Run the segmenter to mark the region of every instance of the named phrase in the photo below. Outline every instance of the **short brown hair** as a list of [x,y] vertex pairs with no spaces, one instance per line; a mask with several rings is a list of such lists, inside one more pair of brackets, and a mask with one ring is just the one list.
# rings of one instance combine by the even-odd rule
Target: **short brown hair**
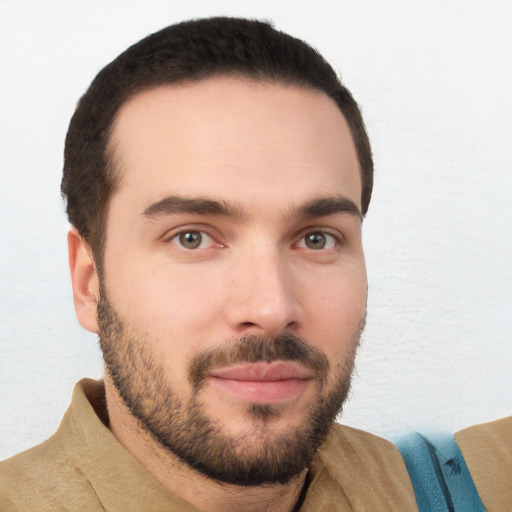
[[70,222],[91,245],[97,264],[101,264],[109,199],[115,190],[118,182],[109,149],[109,143],[114,120],[122,104],[138,92],[161,85],[196,81],[216,75],[230,75],[247,77],[259,81],[275,81],[323,91],[334,100],[348,123],[355,145],[361,170],[362,186],[361,202],[363,215],[367,212],[373,185],[373,163],[370,145],[360,111],[350,92],[344,87],[334,70],[317,51],[302,41],[274,29],[269,23],[244,19],[219,17],[184,22],[170,26],[145,38],[129,48],[104,68],[95,78],[79,102],[70,123],[65,145],[64,165],[61,192],[67,203],[67,213]]

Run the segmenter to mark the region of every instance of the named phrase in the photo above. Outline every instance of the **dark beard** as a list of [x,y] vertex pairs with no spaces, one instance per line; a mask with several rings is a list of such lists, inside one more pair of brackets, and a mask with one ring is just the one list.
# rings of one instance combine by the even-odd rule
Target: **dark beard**
[[[353,339],[347,340],[354,345],[354,350],[342,368],[337,368],[334,385],[326,392],[330,367],[327,357],[319,350],[312,347],[299,337],[287,334],[270,340],[250,335],[229,343],[226,347],[203,351],[195,355],[189,366],[189,378],[193,391],[189,400],[184,404],[167,385],[162,366],[151,352],[151,340],[128,328],[103,294],[98,305],[98,319],[100,330],[100,343],[107,371],[114,385],[131,413],[158,442],[182,461],[204,475],[217,481],[242,486],[255,486],[265,484],[284,484],[308,467],[331,427],[349,392],[351,375],[357,342]],[[223,434],[221,425],[207,417],[202,410],[198,397],[210,368],[241,362],[275,361],[292,359],[313,370],[315,375],[318,400],[311,407],[303,424],[286,433],[275,433],[269,426],[273,417],[279,417],[281,410],[280,405],[251,404],[247,408],[247,414],[252,417],[256,426],[251,434],[234,436]]]

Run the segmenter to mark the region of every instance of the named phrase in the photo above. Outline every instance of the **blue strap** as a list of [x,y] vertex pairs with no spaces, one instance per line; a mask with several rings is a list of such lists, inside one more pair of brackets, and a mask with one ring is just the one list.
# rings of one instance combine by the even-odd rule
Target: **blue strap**
[[418,433],[412,433],[396,443],[403,457],[411,479],[420,512],[485,512],[486,510],[480,498],[462,454],[452,435],[440,436],[429,439]]

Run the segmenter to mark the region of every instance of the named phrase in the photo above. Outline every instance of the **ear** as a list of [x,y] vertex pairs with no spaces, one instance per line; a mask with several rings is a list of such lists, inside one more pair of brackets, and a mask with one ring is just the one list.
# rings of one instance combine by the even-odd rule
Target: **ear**
[[99,298],[99,280],[96,267],[89,244],[83,239],[75,228],[71,228],[68,234],[68,255],[72,284],[75,310],[79,322],[85,329],[94,333],[99,333],[97,318],[97,306]]

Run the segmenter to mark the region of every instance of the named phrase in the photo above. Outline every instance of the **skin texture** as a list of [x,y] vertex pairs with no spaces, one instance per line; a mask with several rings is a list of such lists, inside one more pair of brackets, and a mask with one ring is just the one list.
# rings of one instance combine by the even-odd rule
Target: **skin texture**
[[[97,310],[99,296],[106,366],[105,378],[111,430],[121,443],[167,487],[204,510],[292,510],[298,500],[308,468],[299,469],[281,483],[246,486],[221,484],[196,471],[165,448],[132,413],[116,387],[116,369],[125,367],[127,351],[135,362],[129,374],[134,390],[146,386],[141,402],[149,415],[152,400],[172,397],[183,406],[180,415],[191,403],[226,438],[247,440],[241,455],[258,460],[276,439],[293,438],[310,420],[312,408],[337,391],[338,408],[346,393],[366,309],[366,273],[361,237],[360,199],[361,183],[355,148],[347,125],[336,105],[323,93],[280,84],[259,83],[235,78],[217,77],[190,84],[161,87],[137,94],[121,108],[111,140],[122,181],[110,201],[101,286],[89,247],[74,229],[68,236],[75,304],[79,320],[86,329],[100,333]],[[275,370],[274,381],[291,371],[294,379],[283,378],[290,386],[264,383],[258,392],[247,383],[247,373],[267,371],[253,366],[243,369],[244,383],[232,378],[219,379],[215,371],[231,371],[244,338],[270,345],[285,336],[296,337],[327,361],[326,375],[296,359],[289,368]],[[191,376],[191,367],[199,360],[204,371],[197,383]],[[222,354],[208,367],[206,354]]]

